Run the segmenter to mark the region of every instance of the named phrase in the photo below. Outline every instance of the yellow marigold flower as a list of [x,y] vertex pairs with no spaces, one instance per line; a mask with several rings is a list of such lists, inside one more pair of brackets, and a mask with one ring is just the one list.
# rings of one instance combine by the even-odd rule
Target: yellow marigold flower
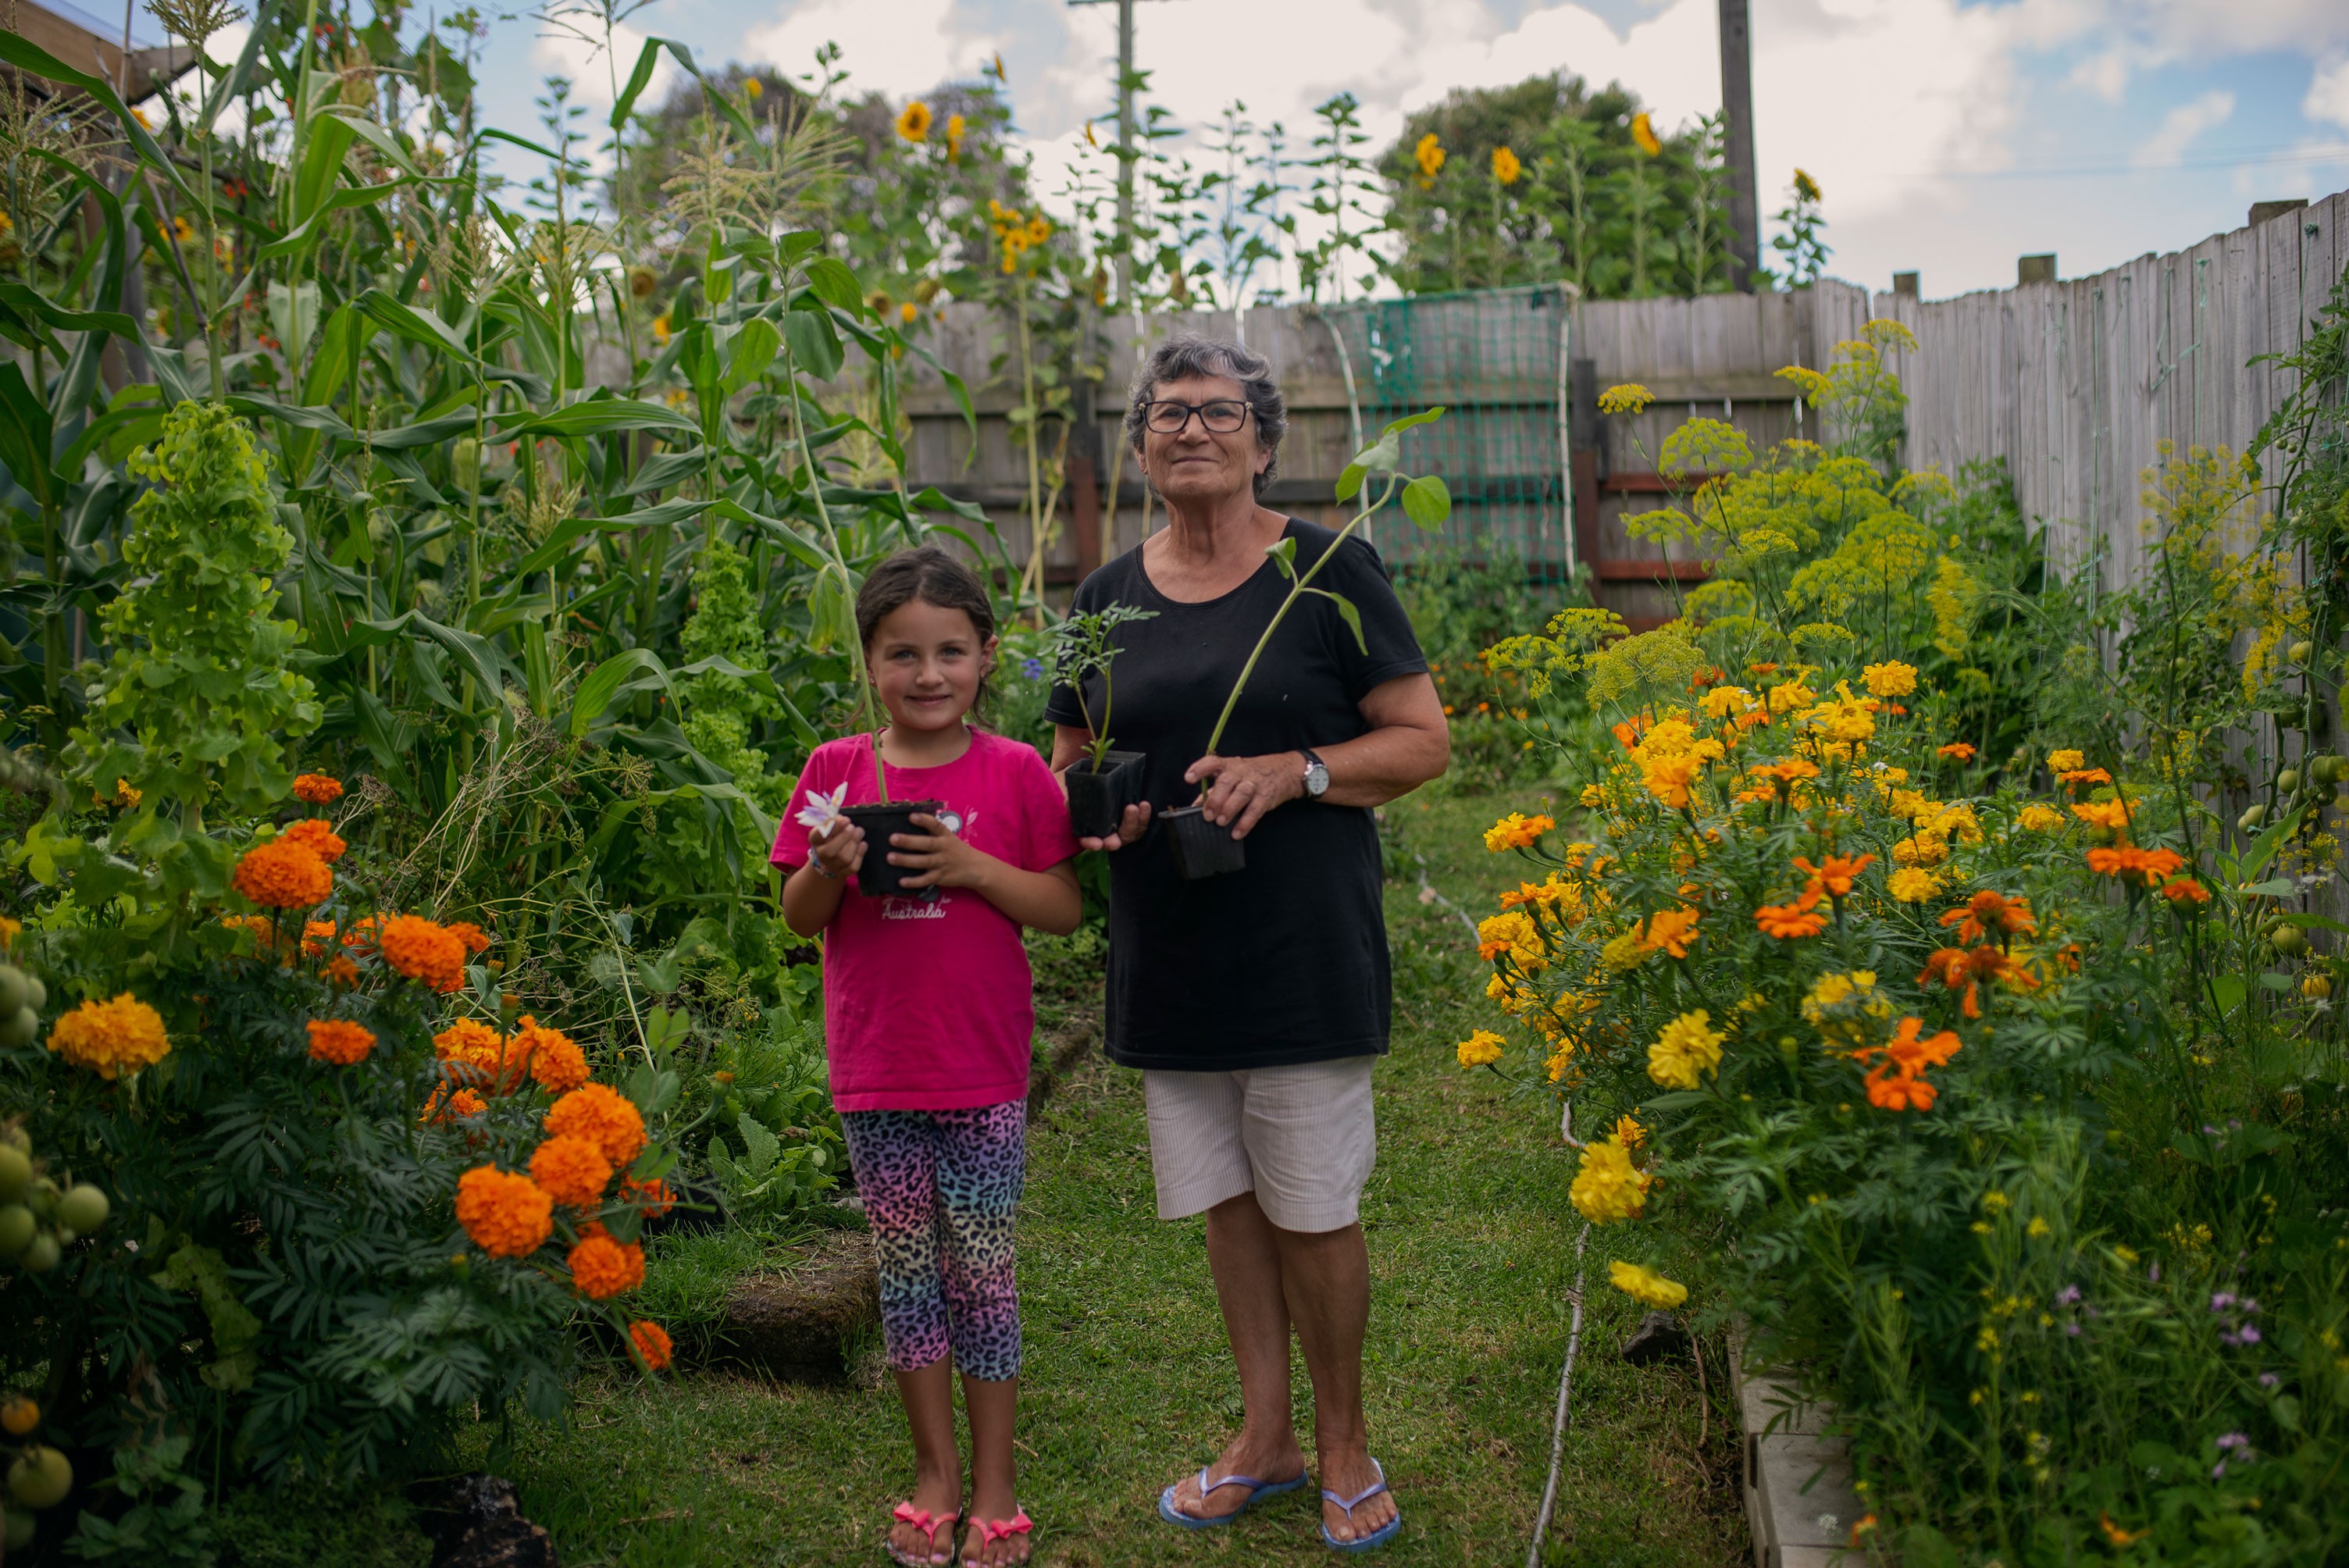
[[1531,817],[1513,810],[1484,833],[1484,841],[1488,851],[1495,853],[1513,849],[1530,848],[1536,844],[1542,834],[1554,829],[1556,823],[1549,816],[1537,814]]
[[631,1343],[638,1357],[649,1371],[666,1370],[671,1363],[673,1349],[670,1336],[658,1325],[644,1319],[630,1323],[628,1331]]
[[530,1178],[486,1165],[469,1170],[460,1178],[455,1202],[457,1218],[473,1243],[493,1257],[515,1258],[527,1255],[542,1245],[552,1233],[553,1199]]
[[397,972],[444,995],[456,991],[463,985],[466,947],[461,935],[436,923],[413,915],[394,915],[383,923],[376,943],[386,963]]
[[57,1021],[48,1033],[47,1047],[70,1063],[113,1081],[125,1072],[134,1073],[161,1061],[171,1048],[157,1010],[125,991],[108,1002],[86,1001]]
[[1949,857],[1949,846],[1945,838],[1928,830],[1920,830],[1912,837],[1899,841],[1893,847],[1893,860],[1900,866],[1930,866],[1939,864]]
[[2085,755],[2079,748],[2060,748],[2051,752],[2047,759],[2047,765],[2052,772],[2077,771],[2085,768]]
[[1609,415],[1635,415],[1641,412],[1653,402],[1653,394],[1642,384],[1628,383],[1612,386],[1600,393],[1598,402],[1599,412]]
[[1030,218],[1026,227],[1025,233],[1026,243],[1031,248],[1043,245],[1049,241],[1053,232],[1053,227],[1046,217],[1040,212]]
[[11,946],[23,929],[21,922],[12,917],[0,916],[0,950]]
[[637,1287],[644,1280],[644,1261],[642,1246],[616,1242],[599,1228],[584,1237],[572,1250],[567,1260],[574,1284],[590,1299],[602,1301]]
[[347,1020],[309,1020],[305,1026],[309,1037],[308,1055],[313,1058],[334,1065],[351,1066],[364,1060],[370,1053],[376,1041],[373,1034],[362,1025]]
[[1528,974],[1537,972],[1548,965],[1548,953],[1535,922],[1520,910],[1510,910],[1478,923],[1479,958],[1489,963],[1504,956],[1513,959],[1518,971]]
[[1630,132],[1634,141],[1645,154],[1651,157],[1661,156],[1662,146],[1652,127],[1651,114],[1642,112],[1634,117],[1631,122]]
[[750,77],[744,81],[743,89],[747,98],[755,100],[763,94],[763,85],[758,77]]
[[1659,1310],[1668,1310],[1678,1307],[1687,1299],[1688,1292],[1685,1286],[1638,1264],[1613,1259],[1609,1264],[1609,1280],[1612,1284],[1646,1306]]
[[138,809],[143,799],[143,791],[130,786],[126,779],[117,778],[114,802],[124,809],[133,810]]
[[1446,153],[1435,133],[1428,132],[1421,138],[1415,147],[1414,159],[1423,180],[1432,181],[1441,170],[1446,159]]
[[1619,1137],[1611,1137],[1585,1146],[1578,1173],[1569,1187],[1569,1197],[1576,1209],[1593,1223],[1604,1224],[1639,1216],[1652,1179],[1634,1165],[1629,1150]]
[[1700,707],[1706,715],[1716,719],[1729,718],[1745,711],[1754,706],[1754,697],[1743,688],[1733,686],[1721,686],[1707,691],[1701,700]]
[[1558,1049],[1546,1060],[1547,1081],[1553,1083],[1560,1082],[1568,1069],[1573,1050],[1572,1042],[1561,1042]]
[[597,1144],[615,1169],[624,1169],[634,1161],[647,1141],[641,1115],[634,1104],[607,1086],[591,1083],[562,1096],[548,1113],[544,1122],[549,1133],[577,1135]]
[[1700,1088],[1702,1072],[1717,1071],[1725,1034],[1709,1028],[1709,1012],[1702,1009],[1684,1014],[1666,1026],[1649,1050],[1648,1074],[1658,1085],[1689,1090]]
[[241,857],[231,877],[233,889],[253,903],[267,908],[306,909],[324,902],[333,892],[333,875],[326,862],[311,845],[288,838],[281,838],[255,845]]
[[651,325],[651,329],[657,346],[665,346],[669,341],[672,335],[670,317],[666,312],[656,317]]
[[1497,182],[1505,186],[1513,184],[1522,174],[1522,164],[1513,150],[1505,146],[1497,146],[1493,150],[1491,159],[1493,176]]
[[313,773],[304,773],[295,778],[291,791],[299,799],[313,805],[329,804],[341,798],[345,791],[342,784],[332,777]]
[[530,1075],[542,1088],[561,1095],[586,1084],[591,1075],[581,1047],[564,1032],[538,1024],[533,1016],[525,1015],[519,1019],[515,1038],[527,1062]]
[[1772,687],[1767,694],[1767,705],[1771,713],[1775,715],[1813,707],[1816,702],[1816,694],[1798,681],[1790,681]]
[[572,1208],[590,1208],[599,1203],[614,1174],[611,1165],[597,1144],[574,1134],[547,1138],[533,1154],[530,1166],[531,1178],[557,1202]]
[[1867,688],[1871,696],[1881,698],[1909,695],[1916,691],[1918,672],[1914,666],[1897,661],[1864,666],[1862,673]]
[[1939,894],[1942,884],[1940,880],[1925,870],[1913,866],[1909,866],[1894,871],[1889,876],[1888,885],[1892,897],[1899,902],[1906,903],[1922,903]]
[[958,159],[967,132],[967,122],[961,114],[953,114],[948,117],[946,132],[949,158]]
[[1619,934],[1603,945],[1600,955],[1602,963],[1609,969],[1618,973],[1626,973],[1638,967],[1643,961],[1649,949],[1642,947],[1640,930],[1636,929]]
[[918,319],[919,312],[918,308],[911,300],[900,304],[899,312],[901,325],[911,325]]
[[1459,1066],[1471,1068],[1499,1061],[1505,1053],[1506,1041],[1503,1037],[1490,1031],[1477,1029],[1466,1039],[1457,1043],[1456,1055]]
[[898,135],[908,142],[920,143],[926,139],[932,122],[932,113],[926,105],[919,100],[913,100],[907,104],[895,121],[895,129]]
[[1803,1016],[1827,1040],[1855,1047],[1873,1033],[1867,1021],[1889,1018],[1893,1009],[1891,1000],[1878,988],[1876,974],[1868,969],[1822,975],[1806,994],[1799,1007]]
[[322,819],[304,818],[288,825],[281,834],[281,841],[297,843],[307,847],[323,861],[330,865],[341,857],[347,848],[346,841],[335,833],[329,824]]
[[2092,826],[2106,828],[2116,833],[2127,833],[2131,815],[2123,801],[2116,800],[2073,803],[2071,813]]

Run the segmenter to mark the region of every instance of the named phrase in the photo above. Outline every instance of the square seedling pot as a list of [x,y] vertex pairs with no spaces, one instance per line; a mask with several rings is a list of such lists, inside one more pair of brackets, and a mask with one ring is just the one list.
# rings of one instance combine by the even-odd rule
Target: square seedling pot
[[1232,836],[1229,827],[1217,825],[1205,816],[1203,808],[1195,805],[1167,810],[1160,815],[1171,837],[1178,874],[1186,882],[1244,870],[1246,862],[1244,843]]
[[860,892],[867,895],[936,898],[938,891],[935,886],[907,890],[903,884],[905,877],[921,872],[887,862],[891,834],[915,832],[911,819],[916,813],[936,814],[943,805],[937,799],[843,807],[842,814],[865,833],[865,858],[855,876]]
[[1105,754],[1098,771],[1089,755],[1073,763],[1064,773],[1072,830],[1079,837],[1107,838],[1117,832],[1125,807],[1139,800],[1143,788],[1145,754],[1113,749]]

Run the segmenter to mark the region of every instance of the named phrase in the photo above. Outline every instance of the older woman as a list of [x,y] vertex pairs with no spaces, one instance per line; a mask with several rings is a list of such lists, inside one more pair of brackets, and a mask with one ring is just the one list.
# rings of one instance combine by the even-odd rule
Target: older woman
[[[1107,1049],[1113,1061],[1143,1070],[1160,1218],[1205,1214],[1208,1256],[1246,1403],[1243,1427],[1206,1468],[1166,1487],[1159,1511],[1185,1529],[1226,1523],[1258,1497],[1300,1486],[1307,1468],[1291,1419],[1288,1338],[1294,1328],[1312,1381],[1324,1539],[1342,1550],[1363,1550],[1392,1538],[1401,1516],[1369,1447],[1360,1382],[1370,1274],[1358,1204],[1376,1151],[1371,1067],[1389,1043],[1390,968],[1381,915],[1380,848],[1371,810],[1441,774],[1448,764],[1449,730],[1422,653],[1374,551],[1350,539],[1315,581],[1358,608],[1366,651],[1329,598],[1309,596],[1290,613],[1253,673],[1216,755],[1206,745],[1245,662],[1288,588],[1267,551],[1292,540],[1300,573],[1331,547],[1335,534],[1260,505],[1287,423],[1267,360],[1239,346],[1185,335],[1164,343],[1138,368],[1123,429],[1167,511],[1167,526],[1089,578],[1075,594],[1078,610],[1123,603],[1154,614],[1121,625],[1113,670],[1115,743],[1147,754],[1145,803],[1127,809],[1112,858]],[[1181,881],[1164,832],[1148,832],[1152,812],[1193,801],[1246,842],[1246,869],[1210,880]],[[1059,689],[1047,711],[1057,727],[1054,767],[1065,769],[1090,737],[1073,692]]]

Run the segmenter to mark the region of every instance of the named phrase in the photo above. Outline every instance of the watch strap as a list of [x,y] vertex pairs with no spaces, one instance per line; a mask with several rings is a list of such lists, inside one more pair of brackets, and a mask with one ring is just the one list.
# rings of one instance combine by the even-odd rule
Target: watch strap
[[1329,778],[1326,763],[1310,748],[1299,747],[1299,750],[1305,760],[1305,772],[1308,798],[1317,798],[1320,791],[1311,790],[1310,782],[1314,769],[1319,769],[1325,791],[1327,788]]

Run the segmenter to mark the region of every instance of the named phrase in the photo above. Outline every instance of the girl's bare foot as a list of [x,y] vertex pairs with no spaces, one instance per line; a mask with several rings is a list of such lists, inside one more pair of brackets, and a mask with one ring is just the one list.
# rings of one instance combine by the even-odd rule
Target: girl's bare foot
[[976,1491],[966,1526],[960,1560],[965,1568],[1004,1568],[1029,1563],[1030,1552],[1030,1528],[1026,1515],[1009,1497],[994,1498]]
[[888,1539],[892,1553],[899,1563],[943,1568],[953,1561],[953,1532],[960,1512],[959,1482],[955,1477],[918,1481],[912,1501],[897,1505]]

